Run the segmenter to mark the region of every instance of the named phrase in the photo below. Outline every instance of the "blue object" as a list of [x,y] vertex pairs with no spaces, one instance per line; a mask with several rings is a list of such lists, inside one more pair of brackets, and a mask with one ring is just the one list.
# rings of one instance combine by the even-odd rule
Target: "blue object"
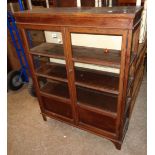
[[[28,72],[30,74],[28,63],[26,57],[22,43],[19,33],[19,32],[16,25],[15,18],[14,18],[12,13],[9,10],[7,13],[7,26],[9,30],[13,43],[14,47],[15,47],[16,51],[21,67],[20,72],[20,77],[18,78],[22,78],[23,82],[25,83],[29,82]],[[18,0],[18,4],[19,4],[20,11],[24,11],[24,9],[23,5],[22,0]],[[32,47],[32,41],[31,37],[30,32],[27,32],[27,36],[29,41],[30,47]],[[16,37],[17,39],[17,40],[15,39]]]
[[[30,46],[31,48],[32,46],[32,39],[30,34],[31,33],[27,31],[27,35]],[[24,9],[23,5],[22,0],[18,0],[20,11],[24,11]]]
[[[21,39],[19,33],[18,29],[17,28],[15,20],[11,12],[8,11],[7,14],[7,26],[9,30],[14,46],[16,50],[17,55],[21,66],[20,73],[21,73],[19,78],[21,77],[24,83],[25,81],[26,83],[29,82],[28,74],[27,73],[27,69],[29,73],[29,67],[27,61],[26,56],[24,52],[24,50]],[[17,39],[17,40],[15,39],[16,37]]]
[[25,10],[24,9],[23,5],[22,0],[18,0],[19,6],[21,11]]

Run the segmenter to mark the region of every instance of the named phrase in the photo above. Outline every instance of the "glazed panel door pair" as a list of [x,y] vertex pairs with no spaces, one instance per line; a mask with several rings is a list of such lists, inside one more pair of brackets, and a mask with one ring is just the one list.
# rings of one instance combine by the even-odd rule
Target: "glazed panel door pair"
[[[92,128],[92,130],[100,130],[112,136],[116,133],[120,123],[121,113],[122,101],[124,96],[123,91],[124,85],[123,80],[125,72],[125,58],[126,50],[127,32],[122,30],[106,29],[84,28],[78,28],[58,27],[48,26],[43,29],[39,26],[33,26],[32,28],[28,27],[22,30],[25,37],[25,46],[32,74],[35,84],[40,104],[42,114],[47,114],[53,117],[64,119],[66,121],[74,123],[85,128]],[[32,41],[34,40],[28,41],[28,35],[29,31],[35,31],[41,31],[45,34],[45,38],[42,42]],[[107,43],[111,40],[110,44]],[[112,39],[108,38],[112,36]]]

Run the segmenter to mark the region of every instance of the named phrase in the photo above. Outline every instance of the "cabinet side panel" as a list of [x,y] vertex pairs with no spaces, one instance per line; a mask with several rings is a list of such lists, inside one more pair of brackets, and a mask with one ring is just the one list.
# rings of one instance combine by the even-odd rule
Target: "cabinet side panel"
[[126,30],[126,31],[123,36],[122,45],[121,57],[120,78],[119,85],[119,89],[120,95],[119,93],[117,112],[118,110],[117,127],[117,131],[118,139],[121,140],[122,140],[122,130],[124,121],[123,119],[123,115],[125,107],[125,101],[127,88],[128,78],[129,67],[130,61],[131,47],[132,31],[133,30]]

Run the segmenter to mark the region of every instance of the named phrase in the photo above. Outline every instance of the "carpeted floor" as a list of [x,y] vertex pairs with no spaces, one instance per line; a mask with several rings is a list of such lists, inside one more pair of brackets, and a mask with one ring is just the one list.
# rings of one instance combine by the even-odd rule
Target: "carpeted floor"
[[50,119],[46,122],[42,120],[42,116],[40,114],[40,110],[36,99],[30,96],[25,88],[17,92],[9,92],[8,95],[8,155],[146,155],[146,139],[146,107],[147,109],[146,100],[146,85],[147,87],[146,77],[144,77],[136,103],[132,116],[127,134],[126,135],[121,151],[116,150],[114,146],[110,141],[100,137],[94,135],[87,132],[70,126],[56,120]]

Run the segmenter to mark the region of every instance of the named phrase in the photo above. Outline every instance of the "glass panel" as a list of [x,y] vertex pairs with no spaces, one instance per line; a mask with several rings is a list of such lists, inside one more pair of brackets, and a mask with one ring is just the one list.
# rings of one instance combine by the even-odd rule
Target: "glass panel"
[[99,91],[94,90],[85,88],[83,87],[77,86],[77,100],[78,104],[81,104],[97,108],[102,110],[106,110],[112,112],[116,112],[117,108],[117,95],[113,95],[108,93],[104,93]]
[[105,72],[106,71],[96,70],[88,69],[80,67],[75,67],[75,76],[76,84],[79,85],[84,86],[88,88],[92,88],[93,89],[102,91],[109,92],[116,94],[118,94],[119,75],[117,74]]
[[45,107],[45,110],[56,114],[64,116],[64,117],[73,118],[72,113],[72,109],[70,104],[64,104],[64,102],[56,100],[50,97],[44,96],[40,97],[42,98],[44,109]]
[[51,96],[55,98],[62,99],[69,99],[69,91],[67,83],[61,82],[60,82],[53,80],[41,77],[38,77],[38,81],[41,93]]
[[77,104],[89,107],[96,108],[99,110],[107,111],[116,113],[117,109],[117,104],[119,92],[119,80],[120,70],[121,56],[122,40],[122,36],[103,35],[99,34],[87,34],[71,33],[72,51],[74,66],[75,80],[77,96]]
[[64,59],[64,52],[62,38],[61,32],[48,31],[40,30],[27,30],[27,36],[29,40],[29,51],[31,54],[34,66],[35,74],[37,77],[41,95],[51,97],[56,100],[59,101],[66,102],[70,102],[70,98],[69,93],[67,76],[66,69],[66,63]]
[[26,31],[29,44],[30,52],[33,54],[41,55],[43,56],[54,57],[64,59],[64,52],[63,47],[62,36],[61,32],[48,31],[40,30],[28,30]]
[[[67,80],[66,65],[61,63],[59,63],[58,59],[54,59],[47,57],[35,55],[32,55],[34,65],[36,74],[40,76],[46,77],[48,78],[55,79],[57,80],[66,82]],[[55,61],[53,60],[57,60],[57,62]]]
[[75,61],[93,64],[109,66],[117,68],[120,68],[121,46],[122,40],[122,36],[111,36],[107,35],[89,34],[85,34],[71,33],[72,49],[73,56],[73,60]]
[[132,40],[131,54],[130,60],[130,64],[132,64],[136,58],[136,55],[139,55],[140,48],[139,47],[139,28],[137,27],[135,31],[134,29]]

